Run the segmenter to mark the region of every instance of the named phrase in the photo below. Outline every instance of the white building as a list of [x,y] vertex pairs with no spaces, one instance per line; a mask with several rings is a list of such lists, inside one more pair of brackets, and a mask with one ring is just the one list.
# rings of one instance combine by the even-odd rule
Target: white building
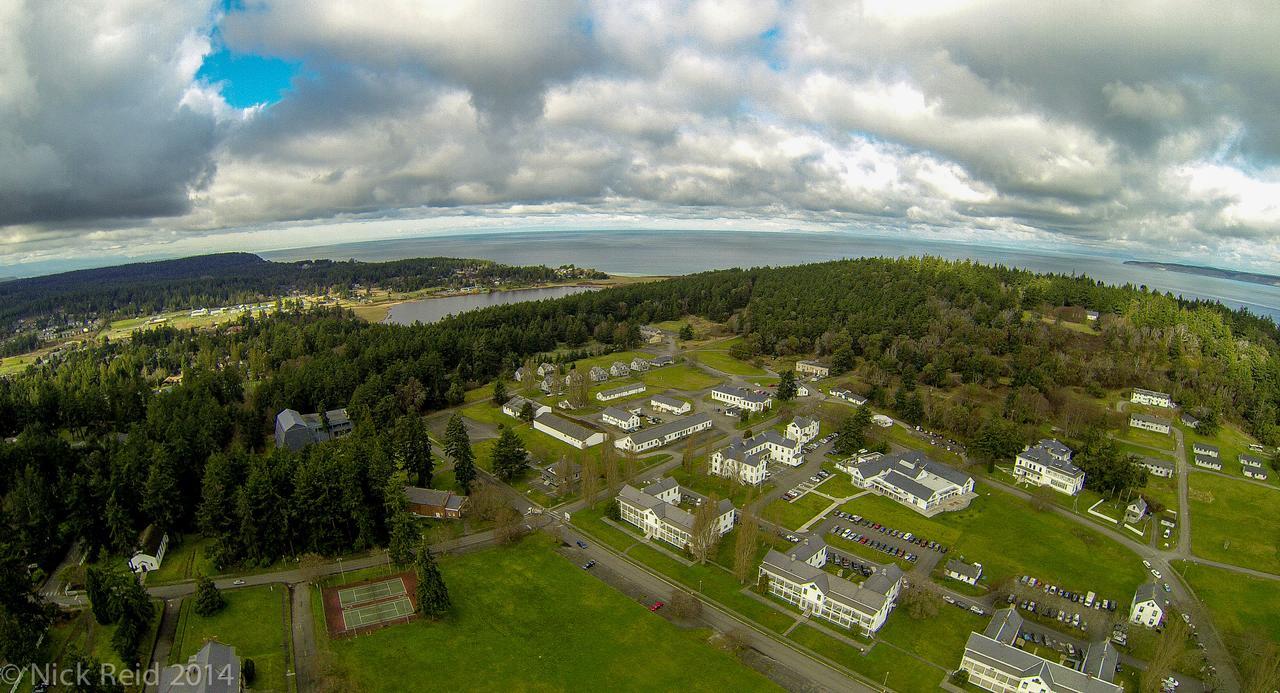
[[581,450],[601,443],[606,439],[603,432],[591,430],[575,422],[552,413],[544,413],[534,419],[533,428]]
[[609,371],[612,376],[617,377],[624,377],[629,375],[630,369],[626,363],[620,361],[616,361],[611,364]]
[[1130,415],[1129,426],[1131,427],[1167,435],[1171,433],[1171,424],[1165,420],[1139,413],[1134,413]]
[[1200,454],[1196,454],[1192,457],[1196,466],[1212,470],[1221,471],[1223,466],[1219,458],[1209,456]]
[[889,428],[893,426],[893,420],[888,416],[881,414],[874,414],[872,417],[872,422],[876,425],[883,428]]
[[1149,582],[1138,587],[1132,600],[1129,619],[1131,623],[1141,625],[1150,628],[1157,628],[1163,620],[1168,609],[1169,601],[1164,597],[1158,584],[1154,582]]
[[1135,524],[1147,515],[1148,505],[1143,497],[1139,496],[1127,505],[1124,518],[1125,523]]
[[127,563],[134,573],[144,573],[158,570],[166,553],[169,540],[167,533],[162,532],[154,525],[148,525],[140,535],[137,548]]
[[1029,446],[1015,457],[1014,474],[1019,480],[1035,486],[1047,486],[1058,492],[1068,495],[1076,495],[1084,488],[1085,472],[1071,462],[1072,450],[1061,442],[1053,439],[1043,439],[1034,446]]
[[662,446],[712,427],[712,421],[709,415],[700,413],[661,424],[632,433],[616,440],[614,444],[620,450],[639,453]]
[[1268,479],[1268,474],[1264,469],[1245,467],[1242,470],[1243,475],[1249,478],[1264,481]]
[[541,363],[536,369],[536,373],[538,376],[545,377],[558,373],[557,369],[552,363]]
[[796,417],[793,421],[789,423],[784,433],[785,437],[803,444],[817,438],[819,431],[819,424],[816,420],[805,417]]
[[[760,454],[765,461],[769,460],[795,467],[803,463],[803,445],[797,441],[789,439],[772,430],[766,430],[749,439],[738,439],[726,447],[713,453],[711,460],[712,464],[712,473],[715,473],[717,454],[725,461],[744,463],[749,458]],[[728,471],[721,476],[732,476],[732,471]]]
[[603,402],[639,394],[643,393],[647,389],[643,383],[632,383],[600,391],[596,395],[596,399]]
[[515,381],[519,382],[523,382],[526,378],[530,377],[529,370],[523,367],[518,367],[515,371],[513,376]]
[[[617,496],[621,519],[641,529],[647,539],[658,539],[683,550],[689,545],[694,526],[694,514],[679,507],[683,493],[677,482],[669,477],[663,477],[640,490],[626,483]],[[718,534],[723,535],[732,530],[736,515],[736,510],[730,501],[724,499],[719,502],[714,525]]]
[[1088,645],[1079,669],[1071,668],[1016,647],[1024,620],[1013,608],[998,609],[983,633],[971,632],[959,668],[968,673],[969,683],[981,689],[1001,693],[1123,693],[1124,688],[1112,682],[1119,656],[1115,648],[1105,639]]
[[1220,457],[1220,452],[1217,446],[1205,443],[1195,442],[1193,445],[1193,454],[1198,455],[1202,455],[1207,457],[1218,458]]
[[732,406],[752,412],[760,412],[772,407],[772,397],[767,394],[759,393],[751,389],[721,385],[710,390],[712,399]]
[[931,460],[920,453],[912,452],[863,458],[863,461],[846,467],[849,471],[854,485],[887,497],[920,513],[930,515],[949,509],[959,509],[958,501],[974,492],[974,478],[958,470]]
[[944,570],[945,577],[957,580],[972,585],[976,585],[982,574],[982,565],[978,563],[969,564],[957,559],[950,559],[946,564]]
[[630,363],[630,369],[633,371],[638,371],[643,372],[648,370],[650,366],[648,361],[639,357],[635,357]]
[[797,374],[810,375],[821,378],[828,377],[830,373],[829,367],[815,361],[801,360],[796,362],[795,371]]
[[1138,464],[1143,467],[1152,475],[1164,478],[1172,478],[1175,474],[1175,466],[1173,462],[1162,459],[1143,456],[1138,459]]
[[551,411],[550,407],[544,404],[518,396],[514,396],[505,402],[501,408],[503,413],[514,418],[520,418],[522,411],[527,403],[532,409],[534,418],[543,414]]
[[1166,408],[1172,408],[1174,404],[1170,395],[1166,393],[1159,392],[1138,388],[1134,388],[1131,395],[1131,402],[1150,406],[1154,406]]
[[592,382],[603,382],[609,379],[609,373],[603,368],[599,366],[594,366],[589,369],[589,377]]
[[[896,565],[882,566],[860,585],[827,572],[811,562],[818,554],[814,552],[806,562],[802,555],[790,556],[771,549],[760,566],[759,579],[767,581],[767,592],[798,607],[805,614],[869,636],[881,628],[894,606],[902,584],[902,572]],[[813,549],[810,545],[803,550],[807,554]],[[821,558],[825,562],[825,550]]]
[[664,338],[664,334],[662,330],[656,327],[649,325],[639,326],[639,333],[644,340],[650,343],[660,343]]
[[648,361],[650,367],[662,367],[674,364],[673,356],[668,355],[660,355]]
[[651,396],[650,403],[650,407],[656,411],[663,411],[670,414],[679,415],[687,414],[692,411],[692,407],[689,402],[664,395],[659,394]]
[[615,407],[608,407],[602,413],[602,421],[606,424],[612,425],[626,431],[634,431],[640,428],[641,422],[639,416],[631,412]]
[[767,477],[768,452],[762,449],[755,452],[749,452],[741,439],[726,447],[716,451],[710,457],[709,474],[737,480],[743,484],[757,486],[763,483]]

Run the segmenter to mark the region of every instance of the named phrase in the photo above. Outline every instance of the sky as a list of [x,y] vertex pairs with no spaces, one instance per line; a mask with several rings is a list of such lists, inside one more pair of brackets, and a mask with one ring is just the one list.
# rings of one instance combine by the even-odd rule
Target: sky
[[25,273],[24,268],[102,264],[117,258],[271,249],[471,229],[637,227],[852,230],[998,243],[1074,245],[1161,259],[1280,273],[1280,6],[1272,0],[1059,0],[1048,4],[1013,0],[703,0],[660,2],[641,0],[217,0],[0,0],[0,275]]

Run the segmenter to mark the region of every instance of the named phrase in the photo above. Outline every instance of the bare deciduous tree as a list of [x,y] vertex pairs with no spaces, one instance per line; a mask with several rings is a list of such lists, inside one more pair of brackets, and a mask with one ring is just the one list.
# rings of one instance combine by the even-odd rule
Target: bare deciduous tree
[[584,459],[582,467],[582,478],[581,482],[583,499],[584,499],[588,507],[594,506],[596,502],[599,490],[599,470],[596,461],[591,459]]
[[1178,613],[1170,612],[1167,617],[1165,629],[1158,639],[1154,653],[1148,661],[1147,669],[1140,675],[1139,688],[1142,693],[1159,693],[1163,688],[1162,681],[1169,676],[1186,651],[1189,628]]
[[740,583],[744,583],[749,579],[754,568],[756,552],[759,546],[759,526],[757,518],[749,513],[743,513],[738,527],[735,541],[733,573]]
[[717,499],[712,496],[704,499],[693,514],[693,524],[690,535],[689,551],[695,560],[700,563],[704,563],[714,553],[719,541]]
[[676,590],[673,593],[667,606],[673,616],[681,620],[692,620],[701,615],[702,603],[698,598],[686,591],[682,590]]

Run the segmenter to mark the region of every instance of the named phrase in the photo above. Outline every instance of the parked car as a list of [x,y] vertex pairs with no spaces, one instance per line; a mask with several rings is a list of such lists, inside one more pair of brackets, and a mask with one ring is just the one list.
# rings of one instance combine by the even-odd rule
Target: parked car
[[596,560],[589,560],[588,562],[583,565],[583,569],[589,569],[593,568],[596,564]]
[[650,612],[655,612],[662,608],[666,604],[661,601],[656,601],[650,608]]
[[584,541],[578,540],[576,543],[577,547],[584,550],[588,548],[588,546]]

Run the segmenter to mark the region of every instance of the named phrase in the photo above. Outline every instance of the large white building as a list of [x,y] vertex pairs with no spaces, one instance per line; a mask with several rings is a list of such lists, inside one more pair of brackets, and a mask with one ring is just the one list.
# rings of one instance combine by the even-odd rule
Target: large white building
[[1074,496],[1084,488],[1085,472],[1071,462],[1073,451],[1059,441],[1052,439],[1044,439],[1035,445],[1028,447],[1015,457],[1014,475],[1021,481],[1037,486],[1047,486],[1058,492]]
[[974,481],[972,477],[956,469],[929,459],[920,453],[915,451],[890,455],[866,456],[858,463],[846,466],[854,485],[887,497],[923,514],[930,515],[948,509],[958,509],[963,506],[957,502],[973,493]]
[[1071,668],[1016,647],[1024,620],[1013,608],[998,609],[983,633],[971,632],[959,667],[968,673],[969,683],[981,689],[1001,693],[1123,693],[1124,688],[1112,682],[1119,654],[1107,640],[1096,641],[1088,646],[1079,669]]
[[632,383],[600,391],[596,395],[596,399],[603,402],[643,393],[646,389],[644,383]]
[[[694,527],[694,514],[679,507],[683,493],[677,482],[669,477],[663,477],[640,490],[626,483],[617,496],[621,519],[641,529],[647,539],[659,539],[682,550],[688,547]],[[719,501],[714,525],[718,534],[724,535],[732,529],[736,516],[736,510],[728,499]]]
[[1131,394],[1131,402],[1150,406],[1154,406],[1166,408],[1172,408],[1174,404],[1170,395],[1165,393],[1138,388],[1134,388]]
[[617,407],[607,407],[602,413],[602,421],[606,424],[612,425],[628,432],[638,430],[641,425],[640,417],[636,414]]
[[1131,623],[1144,626],[1148,628],[1157,628],[1164,619],[1168,609],[1169,603],[1164,596],[1158,584],[1153,581],[1139,586],[1135,592],[1131,605],[1129,619]]
[[577,423],[559,416],[553,413],[544,413],[534,419],[533,428],[581,450],[601,443],[606,439],[603,432],[591,430]]
[[725,385],[721,385],[712,389],[710,393],[712,399],[738,408],[753,412],[760,412],[772,407],[772,397],[768,394],[763,394],[747,388],[734,387]]
[[1131,427],[1167,435],[1171,433],[1171,425],[1169,421],[1138,413],[1134,413],[1130,415],[1129,426]]
[[771,549],[760,566],[758,579],[767,580],[767,592],[798,607],[806,614],[868,636],[880,629],[894,606],[901,588],[903,572],[895,565],[883,566],[860,584],[836,576],[821,569],[826,559],[825,545],[811,540],[793,549],[790,556]]
[[550,407],[542,403],[519,396],[514,396],[505,402],[501,408],[503,413],[514,418],[520,418],[526,404],[529,405],[533,413],[534,418],[551,411]]
[[712,427],[712,421],[709,415],[702,413],[675,420],[635,432],[616,440],[614,444],[620,450],[639,453],[662,446]]
[[729,445],[714,452],[710,459],[710,472],[715,475],[731,478],[737,477],[744,483],[755,485],[763,482],[766,462],[770,460],[793,467],[804,463],[802,443],[784,437],[773,430],[766,430],[749,439],[738,439]]
[[801,360],[796,362],[795,369],[796,374],[810,375],[821,378],[827,377],[830,373],[829,367],[816,361]]
[[812,419],[805,417],[796,417],[793,421],[789,423],[784,433],[785,437],[803,444],[817,438],[819,431],[819,424],[817,420]]
[[1164,478],[1172,478],[1175,474],[1175,466],[1173,462],[1167,460],[1145,456],[1138,458],[1138,464],[1143,467],[1152,475]]
[[650,400],[650,407],[656,411],[662,411],[676,415],[683,415],[688,413],[693,409],[689,402],[660,394],[652,396]]
[[1193,454],[1216,458],[1220,458],[1220,451],[1217,446],[1210,444],[1198,442],[1193,442]]

